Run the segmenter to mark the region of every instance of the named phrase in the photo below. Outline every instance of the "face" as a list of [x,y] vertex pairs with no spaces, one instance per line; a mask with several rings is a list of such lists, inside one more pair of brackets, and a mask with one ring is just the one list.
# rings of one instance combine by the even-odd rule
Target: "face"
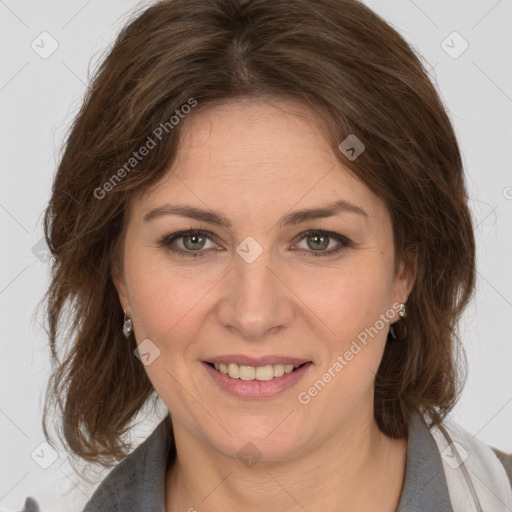
[[122,305],[132,319],[149,378],[171,414],[175,427],[212,449],[232,458],[250,440],[267,460],[283,460],[311,450],[348,428],[373,420],[373,385],[391,323],[398,320],[397,303],[406,301],[410,286],[400,269],[395,275],[391,218],[383,202],[348,172],[329,146],[319,119],[306,107],[291,101],[276,103],[238,101],[198,111],[185,120],[177,158],[161,181],[132,200],[126,220],[122,269],[114,276]]

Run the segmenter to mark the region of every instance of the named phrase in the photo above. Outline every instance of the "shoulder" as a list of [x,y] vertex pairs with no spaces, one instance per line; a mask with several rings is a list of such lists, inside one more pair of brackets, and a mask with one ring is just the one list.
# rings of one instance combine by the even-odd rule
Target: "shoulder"
[[144,510],[148,512],[160,512],[165,510],[165,477],[168,459],[174,446],[172,440],[172,428],[169,416],[166,416],[145,441],[111,471],[98,487],[84,508],[82,512],[121,512],[135,510]]
[[23,509],[19,512],[40,512],[40,510],[39,506],[37,502],[34,498],[30,497],[27,497],[25,501]]
[[415,414],[411,419],[408,431],[408,450],[405,480],[399,508],[400,512],[425,511],[475,510],[476,503],[480,506],[479,510],[504,510],[502,505],[506,504],[507,510],[512,510],[512,455],[495,449],[480,440],[450,419],[446,418],[438,425],[433,425],[429,418],[420,414]]
[[500,459],[494,449],[461,426],[449,418],[445,418],[441,424],[430,429],[438,447],[442,460],[452,503],[462,506],[461,510],[472,510],[476,504],[483,510],[503,510],[503,504],[512,511],[512,490],[510,468],[511,456],[503,453]]
[[455,450],[463,451],[463,459],[468,459],[469,466],[473,462],[478,461],[481,469],[487,471],[490,475],[494,467],[494,479],[501,478],[503,486],[512,487],[512,454],[508,454],[487,444],[483,441],[473,435],[459,424],[451,420],[445,420],[444,425],[448,433],[453,437],[448,441],[460,441],[459,446],[455,446]]
[[511,483],[511,487],[512,485],[512,454],[507,454],[500,450],[493,447],[491,447],[496,456],[503,466]]
[[[158,425],[144,442],[139,445],[136,449],[114,468],[100,484],[81,512],[130,512],[134,510],[144,510],[144,512],[165,512],[165,476],[169,460],[175,456],[175,449],[173,440],[172,425],[168,414]],[[21,512],[40,512],[40,508],[36,500],[31,497],[27,497]]]

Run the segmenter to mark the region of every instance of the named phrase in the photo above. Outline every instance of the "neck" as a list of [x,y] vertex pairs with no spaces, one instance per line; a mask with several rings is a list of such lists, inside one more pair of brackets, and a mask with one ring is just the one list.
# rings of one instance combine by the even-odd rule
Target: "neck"
[[175,462],[167,471],[166,486],[167,491],[166,502],[167,512],[182,510],[213,512],[238,509],[250,511],[271,510],[303,511],[308,510],[339,510],[342,503],[344,511],[397,511],[404,478],[407,446],[406,438],[394,440],[380,432],[372,416],[365,421],[359,421],[338,431],[326,442],[320,443],[301,454],[283,461],[269,461],[261,460],[248,468],[239,460],[228,457],[195,437],[179,425],[174,426],[177,455]]

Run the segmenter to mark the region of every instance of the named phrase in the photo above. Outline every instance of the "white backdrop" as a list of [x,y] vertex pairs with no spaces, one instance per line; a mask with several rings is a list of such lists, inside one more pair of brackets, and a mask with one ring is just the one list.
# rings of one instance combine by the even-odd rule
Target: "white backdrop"
[[[89,485],[72,472],[65,452],[55,453],[44,444],[41,426],[42,401],[49,370],[49,354],[44,333],[33,313],[46,288],[48,265],[38,243],[42,236],[41,220],[63,138],[82,99],[89,78],[88,70],[93,68],[135,6],[142,5],[131,0],[0,0],[0,34],[2,62],[0,73],[1,136],[0,239],[0,324],[2,345],[0,403],[0,512],[20,510],[26,496],[35,496],[44,511],[79,511],[96,485]],[[464,156],[472,208],[477,223],[478,279],[476,298],[466,313],[461,328],[469,364],[469,377],[461,400],[452,417],[483,441],[512,453],[512,329],[510,323],[512,316],[512,102],[512,1],[504,0],[366,0],[367,4],[389,21],[424,56],[454,124]],[[139,441],[152,430],[159,418],[148,418],[136,432]]]

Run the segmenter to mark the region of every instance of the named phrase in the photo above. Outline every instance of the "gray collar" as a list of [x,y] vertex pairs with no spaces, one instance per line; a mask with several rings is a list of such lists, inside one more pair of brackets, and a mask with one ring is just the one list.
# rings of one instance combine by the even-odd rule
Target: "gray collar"
[[[168,463],[173,461],[176,453],[172,441],[172,426],[168,414],[148,438],[138,448],[111,471],[98,488],[82,512],[129,512],[142,509],[146,512],[165,512],[165,480]],[[404,485],[399,505],[398,512],[453,512],[441,459],[437,446],[427,426],[419,414],[414,414],[409,429],[407,463]]]
[[397,512],[453,512],[443,466],[437,445],[430,431],[422,418],[419,414],[414,414],[411,418],[409,429],[408,446],[405,480]]
[[110,472],[100,485],[84,508],[82,512],[132,512],[136,510],[142,510],[146,512],[165,512],[165,481],[168,462],[173,460],[176,454],[173,441],[172,425],[168,414],[159,424],[148,438]]

